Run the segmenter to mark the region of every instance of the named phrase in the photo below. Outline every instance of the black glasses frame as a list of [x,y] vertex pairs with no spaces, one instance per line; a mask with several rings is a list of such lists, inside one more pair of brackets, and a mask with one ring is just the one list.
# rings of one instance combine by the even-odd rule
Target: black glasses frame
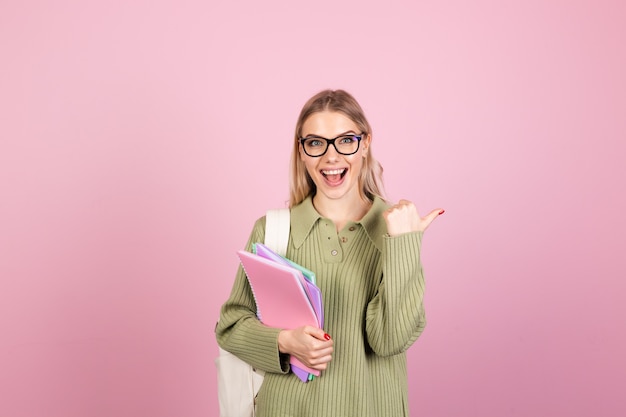
[[[351,134],[343,134],[332,139],[328,139],[320,136],[310,136],[298,139],[306,155],[313,157],[320,157],[326,154],[331,144],[339,154],[344,155],[350,155],[354,154],[359,151],[360,146],[360,142],[364,133],[361,133],[361,135]],[[311,139],[320,139],[326,141],[326,148],[322,154],[316,155],[312,155],[307,152],[303,142]],[[346,153],[340,151],[335,144],[336,139],[346,138],[344,137],[351,137],[357,140],[357,147],[354,152]]]

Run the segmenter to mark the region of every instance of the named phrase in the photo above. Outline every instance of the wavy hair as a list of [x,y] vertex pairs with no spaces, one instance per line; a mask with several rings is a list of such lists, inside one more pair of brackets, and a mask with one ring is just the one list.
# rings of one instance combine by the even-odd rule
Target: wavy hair
[[[297,120],[294,137],[290,171],[290,194],[289,207],[296,206],[309,196],[314,196],[316,192],[316,186],[308,173],[299,153],[300,144],[298,139],[301,137],[303,125],[312,114],[323,111],[338,112],[346,116],[357,125],[361,132],[369,136],[371,141],[372,130],[361,107],[354,97],[344,90],[324,90],[310,98],[303,107]],[[370,143],[369,150],[365,156],[363,166],[358,178],[360,196],[373,202],[376,196],[384,199],[382,175],[383,171],[382,167],[373,156]]]

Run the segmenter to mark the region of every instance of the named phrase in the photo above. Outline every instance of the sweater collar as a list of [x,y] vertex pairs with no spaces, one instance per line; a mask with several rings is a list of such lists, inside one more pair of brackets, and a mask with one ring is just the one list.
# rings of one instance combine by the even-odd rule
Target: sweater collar
[[[291,209],[291,234],[295,248],[300,248],[318,220],[323,217],[316,211],[313,205],[311,195],[301,203]],[[375,197],[372,206],[362,219],[356,223],[362,225],[371,241],[379,251],[382,251],[382,244],[383,238],[387,231],[386,224],[382,214],[388,207],[387,203],[379,197]]]

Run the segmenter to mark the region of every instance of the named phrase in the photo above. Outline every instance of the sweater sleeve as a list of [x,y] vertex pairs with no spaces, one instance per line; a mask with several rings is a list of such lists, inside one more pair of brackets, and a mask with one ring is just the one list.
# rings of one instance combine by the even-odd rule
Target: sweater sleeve
[[377,293],[367,306],[366,319],[366,333],[370,346],[378,355],[387,356],[398,354],[407,350],[415,341],[424,329],[426,322],[423,300],[425,285],[420,256],[421,241],[423,233],[415,232],[393,237],[386,236],[383,240],[382,263],[382,279],[379,285]]
[[[264,325],[256,318],[256,307],[251,289],[243,268],[239,265],[232,290],[228,299],[222,306],[219,321],[216,328],[216,338],[219,346],[237,356],[255,368],[268,372],[285,373],[289,371],[289,359],[287,355],[280,354],[278,348],[278,335],[281,329],[273,328]],[[265,218],[263,217],[256,222],[246,247],[246,251],[251,251],[253,243],[264,241]]]

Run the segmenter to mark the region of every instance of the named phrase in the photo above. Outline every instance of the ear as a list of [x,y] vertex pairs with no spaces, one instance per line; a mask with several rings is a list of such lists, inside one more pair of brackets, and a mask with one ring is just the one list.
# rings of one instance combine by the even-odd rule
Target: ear
[[370,147],[372,138],[371,139],[371,134],[367,134],[364,138],[363,136],[362,143],[363,155],[364,159],[366,157]]

